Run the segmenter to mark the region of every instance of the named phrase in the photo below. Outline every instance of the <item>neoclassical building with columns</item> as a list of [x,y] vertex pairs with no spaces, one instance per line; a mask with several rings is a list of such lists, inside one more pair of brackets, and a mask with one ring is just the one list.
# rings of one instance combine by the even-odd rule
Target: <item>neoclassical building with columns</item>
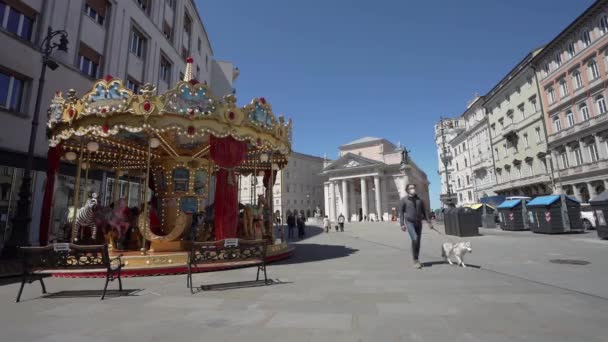
[[326,161],[322,173],[327,179],[324,184],[324,196],[325,210],[331,221],[336,221],[338,216],[342,213],[348,221],[375,220],[389,221],[398,217],[398,207],[400,198],[405,195],[405,186],[409,183],[417,184],[417,191],[429,210],[429,183],[426,175],[409,157],[409,151],[382,138],[365,137],[343,145],[339,147],[339,158],[334,161]]

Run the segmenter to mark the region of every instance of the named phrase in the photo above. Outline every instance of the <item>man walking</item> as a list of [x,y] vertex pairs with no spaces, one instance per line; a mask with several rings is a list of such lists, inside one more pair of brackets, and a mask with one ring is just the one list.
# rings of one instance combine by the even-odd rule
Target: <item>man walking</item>
[[424,203],[416,194],[416,184],[408,184],[406,188],[407,195],[400,200],[399,212],[401,229],[405,232],[407,230],[411,238],[412,254],[415,267],[419,269],[422,268],[419,258],[420,245],[422,226],[422,222],[424,219],[428,223],[430,228],[432,229],[432,225]]
[[[343,214],[341,213],[338,218],[338,222],[339,226],[341,232],[344,232],[344,228],[345,218]],[[336,226],[336,231],[338,231],[338,226]]]
[[287,218],[288,232],[288,239],[292,239],[294,236],[294,232],[296,225],[296,219],[294,215],[290,211]]

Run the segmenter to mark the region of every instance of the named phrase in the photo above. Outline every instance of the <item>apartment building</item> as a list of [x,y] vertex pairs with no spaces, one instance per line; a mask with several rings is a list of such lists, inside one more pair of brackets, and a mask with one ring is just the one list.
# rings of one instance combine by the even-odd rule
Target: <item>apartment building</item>
[[[462,115],[466,124],[466,129],[465,133],[469,156],[468,163],[470,169],[465,172],[472,178],[473,194],[473,202],[478,202],[482,198],[495,195],[494,189],[496,182],[488,120],[488,116],[484,106],[485,97],[481,96],[476,96],[468,106],[467,110]],[[468,199],[468,189],[466,195]]]

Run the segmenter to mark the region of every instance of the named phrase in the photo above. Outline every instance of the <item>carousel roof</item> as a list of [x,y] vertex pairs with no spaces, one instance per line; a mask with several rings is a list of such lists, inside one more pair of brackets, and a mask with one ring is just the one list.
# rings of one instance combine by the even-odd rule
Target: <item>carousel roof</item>
[[280,115],[276,117],[273,113],[271,105],[263,98],[256,98],[243,107],[236,106],[236,97],[231,94],[219,99],[213,96],[207,84],[199,82],[192,78],[192,59],[188,58],[185,79],[163,94],[156,94],[156,88],[150,84],[143,85],[138,95],[124,87],[122,80],[109,76],[95,82],[91,90],[79,98],[74,90],[69,90],[65,96],[57,91],[48,111],[48,131],[50,147],[61,144],[64,149],[76,152],[89,142],[94,141],[99,145],[99,152],[92,156],[91,162],[114,167],[121,166],[137,168],[145,163],[150,138],[157,138],[162,148],[153,150],[151,158],[165,156],[198,158],[208,153],[210,136],[221,137],[229,136],[248,143],[250,153],[269,153],[272,158],[285,158],[291,151],[292,122]]

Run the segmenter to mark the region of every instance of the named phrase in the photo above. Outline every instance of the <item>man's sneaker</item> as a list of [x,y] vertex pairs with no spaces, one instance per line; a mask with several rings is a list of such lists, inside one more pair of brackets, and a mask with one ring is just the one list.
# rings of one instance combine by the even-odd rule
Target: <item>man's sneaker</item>
[[418,261],[415,261],[414,263],[414,267],[417,269],[421,269],[422,268],[422,264]]

